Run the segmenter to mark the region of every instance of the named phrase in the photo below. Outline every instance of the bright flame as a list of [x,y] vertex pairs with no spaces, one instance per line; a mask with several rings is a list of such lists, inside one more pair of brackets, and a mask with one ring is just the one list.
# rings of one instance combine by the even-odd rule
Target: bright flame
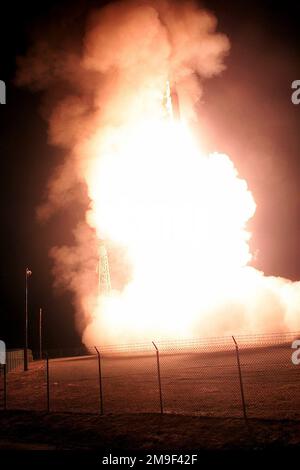
[[[86,344],[117,343],[158,339],[242,333],[275,332],[300,329],[300,283],[277,277],[269,277],[249,266],[251,255],[248,244],[247,222],[255,213],[255,203],[245,181],[241,180],[229,157],[221,154],[204,155],[185,122],[197,119],[195,105],[201,97],[203,80],[218,75],[224,68],[223,60],[230,47],[228,38],[217,32],[217,18],[192,0],[173,1],[169,0],[125,0],[114,2],[92,12],[87,22],[85,32],[75,43],[83,47],[72,50],[68,28],[58,47],[51,34],[38,42],[26,56],[20,60],[18,83],[50,93],[45,102],[54,104],[49,115],[49,136],[51,143],[65,150],[65,159],[49,181],[46,200],[38,209],[39,219],[45,220],[76,201],[83,207],[86,203],[85,186],[91,199],[86,221],[79,220],[73,232],[73,244],[52,247],[50,255],[54,262],[55,285],[71,291],[76,312],[76,324]],[[180,102],[170,83],[165,84],[168,78],[177,86]],[[128,273],[124,267],[127,254]],[[102,290],[98,289],[97,275]]]
[[237,172],[229,158],[223,154],[204,155],[184,123],[160,117],[133,123],[115,131],[105,149],[99,144],[100,150],[87,168],[85,177],[88,184],[91,206],[86,219],[96,230],[100,239],[108,239],[125,247],[132,267],[132,279],[122,292],[113,291],[108,295],[99,294],[93,320],[86,332],[87,338],[108,337],[110,342],[157,337],[179,337],[200,334],[197,327],[206,311],[231,294],[239,290],[246,274],[243,270],[252,257],[248,246],[249,234],[244,227],[255,211],[255,203],[245,181],[239,178]]

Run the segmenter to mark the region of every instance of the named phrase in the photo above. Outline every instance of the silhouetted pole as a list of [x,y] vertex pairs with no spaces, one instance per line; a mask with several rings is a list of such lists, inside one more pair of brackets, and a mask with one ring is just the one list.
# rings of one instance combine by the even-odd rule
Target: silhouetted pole
[[153,340],[152,343],[156,351],[157,365],[158,381],[159,389],[160,407],[160,411],[162,415],[163,413],[163,404],[162,393],[161,378],[160,367],[159,350]]
[[32,272],[27,268],[26,267],[25,276],[25,326],[25,333],[24,331],[25,337],[24,360],[24,371],[28,371],[28,278],[31,276]]
[[247,425],[248,423],[247,419],[246,406],[244,392],[242,376],[240,361],[238,344],[237,343],[234,336],[232,336],[232,338],[234,342],[236,350],[237,363],[239,375],[240,388],[242,401],[243,413],[244,419]]
[[39,311],[39,358],[42,359],[42,308],[40,308]]
[[95,349],[98,357],[98,371],[99,389],[99,394],[100,410],[100,414],[103,415],[103,395],[102,378],[102,374],[101,361],[101,357],[100,352],[95,345]]
[[4,408],[6,411],[7,407],[7,364],[5,363],[3,367],[4,367]]
[[48,353],[46,353],[46,372],[47,390],[47,411],[49,414],[50,410],[50,375],[49,364],[49,360]]

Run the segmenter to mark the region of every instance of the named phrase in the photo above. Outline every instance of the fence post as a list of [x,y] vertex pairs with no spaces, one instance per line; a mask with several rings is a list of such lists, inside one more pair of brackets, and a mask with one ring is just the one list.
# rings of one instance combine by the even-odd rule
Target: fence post
[[46,353],[46,370],[47,388],[47,411],[49,414],[50,410],[50,377],[49,364],[49,360],[48,353]]
[[96,346],[94,346],[98,357],[98,369],[99,387],[99,394],[100,410],[100,414],[103,415],[103,398],[102,379],[102,375],[101,360],[101,356],[99,351]]
[[162,415],[163,413],[163,404],[162,393],[161,378],[160,367],[159,350],[153,340],[152,343],[156,351],[157,364],[158,382],[159,388],[160,406],[160,411]]
[[6,362],[3,366],[4,370],[4,378],[3,376],[4,382],[4,410],[8,409],[7,408],[7,366]]
[[239,375],[240,390],[241,394],[243,411],[243,416],[246,423],[247,425],[248,423],[247,419],[246,406],[244,392],[242,376],[240,361],[238,344],[237,343],[234,336],[232,336],[232,338],[234,342],[236,351],[237,363]]

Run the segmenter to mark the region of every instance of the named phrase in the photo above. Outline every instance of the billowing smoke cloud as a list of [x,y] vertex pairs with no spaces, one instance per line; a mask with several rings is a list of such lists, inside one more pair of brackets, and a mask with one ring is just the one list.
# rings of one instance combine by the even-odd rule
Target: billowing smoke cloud
[[[113,328],[100,318],[104,309],[110,314],[112,306],[105,306],[106,300],[99,299],[97,270],[99,258],[99,240],[105,237],[109,256],[112,280],[118,296],[113,301],[119,303],[122,291],[126,290],[125,299],[131,299],[132,293],[131,277],[134,270],[125,247],[115,239],[110,240],[101,223],[95,221],[96,204],[93,188],[98,182],[93,181],[93,170],[98,167],[94,163],[108,155],[128,138],[128,130],[147,116],[149,120],[157,119],[167,81],[176,84],[183,122],[195,121],[194,106],[201,96],[203,80],[220,73],[224,69],[223,60],[229,49],[228,37],[216,32],[217,22],[213,15],[190,1],[130,0],[110,4],[89,14],[80,47],[74,48],[66,41],[58,46],[48,43],[46,38],[36,43],[26,57],[19,59],[18,83],[47,93],[50,143],[65,150],[65,158],[50,180],[45,202],[38,208],[38,218],[45,221],[57,211],[65,210],[74,201],[86,203],[86,217],[74,231],[75,246],[54,247],[50,254],[54,262],[55,283],[73,292],[79,328],[86,343],[100,343],[120,340],[125,341],[142,339],[140,329],[130,331],[128,326]],[[277,278],[268,278],[251,268],[247,268],[246,274],[248,289],[237,287],[235,295],[226,295],[222,301],[208,302],[205,309],[193,323],[191,334],[200,335],[214,333],[295,329],[299,327],[297,302],[300,291],[298,284]],[[149,336],[155,334],[160,325],[150,323]],[[201,282],[196,296],[202,296]],[[151,295],[160,296],[159,290]],[[153,193],[157,183],[153,180]],[[124,311],[132,305],[130,300]],[[190,289],[196,289],[194,281]],[[99,184],[107,184],[100,179]],[[250,210],[248,218],[254,214]]]

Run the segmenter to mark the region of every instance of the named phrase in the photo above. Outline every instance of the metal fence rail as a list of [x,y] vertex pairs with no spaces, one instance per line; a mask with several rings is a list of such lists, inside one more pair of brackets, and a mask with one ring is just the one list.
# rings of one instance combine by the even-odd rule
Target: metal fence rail
[[300,338],[300,332],[284,334],[205,338],[173,341],[156,341],[140,344],[105,346],[96,345],[89,348],[49,351],[44,359],[31,362],[29,371],[16,370],[7,373],[5,403],[7,408],[44,409],[51,411],[66,411],[98,413],[138,413],[142,412],[173,413],[184,413],[202,416],[241,417],[247,420],[254,417],[261,418],[300,419],[300,365],[294,365],[291,359],[293,351],[291,347],[293,341]]
[[[24,349],[7,349],[6,352],[6,360],[7,370],[8,372],[12,370],[18,369],[23,367],[24,363]],[[31,362],[33,359],[32,352],[29,348],[28,351],[28,360]]]

